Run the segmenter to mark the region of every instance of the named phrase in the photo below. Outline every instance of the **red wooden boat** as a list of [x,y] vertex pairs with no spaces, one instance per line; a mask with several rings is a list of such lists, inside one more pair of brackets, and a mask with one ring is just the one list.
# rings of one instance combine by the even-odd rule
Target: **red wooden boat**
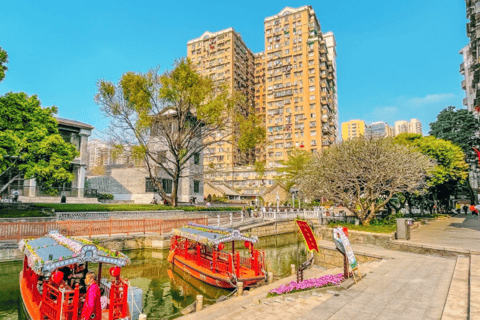
[[[242,282],[245,287],[249,287],[266,278],[265,265],[265,254],[254,249],[254,243],[258,243],[258,237],[245,234],[241,234],[238,230],[207,226],[192,223],[188,223],[186,227],[172,230],[174,234],[171,240],[171,246],[168,261],[185,272],[202,281],[217,287],[228,288],[235,288],[238,282]],[[235,241],[243,241],[245,246],[249,249],[247,257],[241,256],[239,251],[235,251]],[[222,251],[225,247],[224,243],[231,243],[232,251],[227,253]]]
[[[88,271],[88,262],[98,263],[99,269],[97,274],[99,287],[101,283],[101,270],[104,263],[113,265],[117,267],[122,267],[129,263],[129,258],[119,252],[114,252],[96,245],[87,240],[68,238],[63,236],[57,231],[52,230],[47,236],[35,239],[25,239],[20,241],[19,248],[25,255],[23,269],[20,274],[20,290],[25,314],[29,320],[76,320],[80,318],[79,313],[82,309],[84,293],[80,290],[78,282],[73,288],[59,277],[64,275],[57,270],[67,267],[76,270],[80,266],[84,266]],[[104,292],[108,297],[108,307],[102,311],[102,320],[124,319],[129,317],[129,310],[127,301],[128,291],[128,280],[120,277],[119,269],[116,269],[108,292]]]

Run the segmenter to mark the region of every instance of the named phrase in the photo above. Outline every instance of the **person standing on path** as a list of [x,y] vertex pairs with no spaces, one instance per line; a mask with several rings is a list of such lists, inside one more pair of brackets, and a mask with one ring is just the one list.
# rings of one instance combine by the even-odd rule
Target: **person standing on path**
[[81,314],[80,320],[102,320],[101,295],[100,290],[95,280],[96,280],[95,273],[89,271],[86,276],[85,282],[87,286],[88,286],[84,303]]

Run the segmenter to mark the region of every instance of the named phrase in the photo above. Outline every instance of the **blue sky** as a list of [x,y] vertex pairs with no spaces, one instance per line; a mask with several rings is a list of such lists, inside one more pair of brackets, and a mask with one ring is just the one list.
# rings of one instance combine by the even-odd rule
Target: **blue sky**
[[406,0],[402,1],[360,1],[356,0],[303,2],[295,1],[119,1],[5,1],[0,14],[0,46],[9,53],[8,75],[0,85],[0,95],[10,91],[23,91],[29,94],[37,94],[44,106],[57,105],[60,116],[88,123],[103,131],[108,123],[93,100],[98,79],[117,81],[126,70],[144,72],[153,67],[170,68],[174,59],[186,55],[186,42],[201,35],[205,30],[217,31],[231,26],[241,33],[246,44],[255,52],[263,51],[263,18],[277,13],[286,6],[297,7],[304,5],[312,5],[318,16],[323,31],[333,31],[337,41],[337,68],[340,123],[354,118],[370,122],[383,120],[392,124],[396,120],[418,118],[423,123],[424,133],[428,133],[428,125],[444,107],[451,105],[462,107],[463,92],[460,85],[462,78],[458,71],[462,59],[458,52],[468,41],[465,29],[465,1]]

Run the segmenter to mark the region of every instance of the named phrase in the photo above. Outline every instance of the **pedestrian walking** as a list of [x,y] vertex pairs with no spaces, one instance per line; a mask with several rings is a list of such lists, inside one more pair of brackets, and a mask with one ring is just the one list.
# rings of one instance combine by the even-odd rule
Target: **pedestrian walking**
[[475,215],[477,215],[478,218],[478,212],[479,212],[477,208],[476,208],[474,204],[471,204],[469,208],[471,212],[472,216]]
[[16,202],[14,203],[18,202],[19,194],[18,190],[15,189],[15,191],[14,189],[12,193],[13,197],[13,202]]

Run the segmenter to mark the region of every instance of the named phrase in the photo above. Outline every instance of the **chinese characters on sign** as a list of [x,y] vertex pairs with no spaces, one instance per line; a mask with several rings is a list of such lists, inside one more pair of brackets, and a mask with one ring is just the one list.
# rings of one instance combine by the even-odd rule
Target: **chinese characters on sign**
[[299,220],[295,220],[304,238],[308,251],[311,252],[314,250],[318,253],[319,251],[317,243],[312,231],[309,225],[306,221]]

